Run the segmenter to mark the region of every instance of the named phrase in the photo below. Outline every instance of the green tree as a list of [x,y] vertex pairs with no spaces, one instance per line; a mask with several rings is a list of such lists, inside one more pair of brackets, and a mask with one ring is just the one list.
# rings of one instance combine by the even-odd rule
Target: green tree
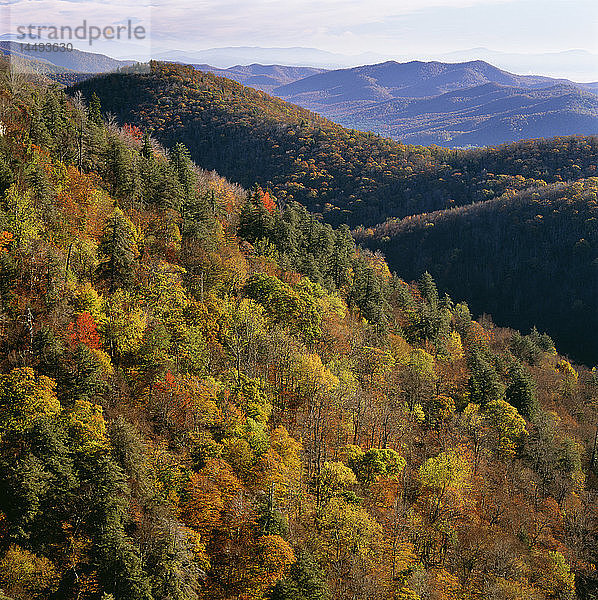
[[529,373],[521,363],[515,362],[509,370],[509,376],[510,382],[506,390],[506,400],[518,410],[518,412],[529,419],[533,419],[536,415],[539,409],[538,403],[535,390],[535,382]]
[[115,208],[114,213],[108,221],[104,230],[100,244],[100,251],[104,258],[99,267],[99,274],[108,280],[110,294],[118,287],[128,287],[132,281],[138,253],[134,226],[119,208]]
[[348,463],[359,481],[364,484],[368,485],[380,478],[390,477],[399,474],[404,468],[406,464],[406,460],[394,450],[388,448],[384,449],[375,448],[371,448],[364,452],[359,446],[348,445],[346,450]]
[[102,125],[103,121],[101,111],[101,103],[99,98],[95,92],[93,92],[89,104],[89,120],[96,125]]
[[516,408],[503,400],[494,400],[486,405],[485,414],[485,418],[495,432],[498,441],[497,446],[499,452],[507,456],[514,456],[519,445],[527,433],[525,420],[519,414]]
[[270,596],[270,600],[330,600],[330,595],[326,579],[320,567],[313,557],[307,552],[304,551],[298,554],[296,562],[291,567],[288,576],[277,583]]
[[505,388],[495,368],[479,350],[474,350],[470,357],[469,362],[470,375],[469,380],[469,388],[471,401],[483,406],[495,400],[501,400],[504,398]]
[[60,413],[61,407],[55,393],[56,383],[51,379],[42,375],[38,375],[30,368],[18,368],[13,370],[8,374],[0,375],[0,438],[8,432],[21,433],[30,429],[39,417],[55,417]]

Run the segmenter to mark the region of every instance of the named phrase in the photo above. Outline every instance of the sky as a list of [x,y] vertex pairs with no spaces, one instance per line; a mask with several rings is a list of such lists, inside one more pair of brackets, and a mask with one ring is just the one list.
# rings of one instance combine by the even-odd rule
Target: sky
[[[132,19],[151,27],[151,39],[144,42],[154,53],[169,49],[198,50],[222,46],[311,47],[337,53],[355,55],[370,53],[384,57],[410,58],[449,57],[450,53],[480,47],[503,53],[534,54],[553,53],[577,49],[598,55],[598,0],[218,0],[1,0],[3,22],[10,20],[11,27],[31,23],[75,24],[84,20],[101,25]],[[143,50],[139,45],[120,43],[120,56]],[[586,79],[598,80],[598,63],[594,78],[590,62]]]

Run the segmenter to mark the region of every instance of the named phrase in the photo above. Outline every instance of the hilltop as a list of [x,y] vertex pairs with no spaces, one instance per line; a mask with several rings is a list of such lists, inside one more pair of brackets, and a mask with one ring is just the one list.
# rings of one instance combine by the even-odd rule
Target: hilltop
[[82,74],[94,74],[115,71],[121,68],[135,64],[136,61],[118,60],[102,54],[82,51],[75,49],[69,51],[47,52],[35,50],[35,44],[30,44],[13,41],[0,41],[0,52],[6,56],[12,56],[26,58],[41,63]]
[[255,63],[248,65],[238,65],[228,68],[218,68],[205,64],[193,64],[192,66],[199,71],[212,73],[216,75],[232,79],[242,84],[270,93],[275,89],[281,86],[324,72],[325,69],[310,67],[300,67],[281,65],[264,65]]

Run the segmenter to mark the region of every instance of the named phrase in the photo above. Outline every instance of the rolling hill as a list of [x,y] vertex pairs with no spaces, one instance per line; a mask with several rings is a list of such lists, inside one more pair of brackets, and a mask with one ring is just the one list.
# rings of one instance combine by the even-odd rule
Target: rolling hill
[[170,146],[178,139],[187,145],[194,159],[206,169],[217,169],[228,178],[245,186],[251,186],[256,182],[271,189],[280,201],[297,200],[332,223],[347,223],[352,226],[377,224],[389,217],[399,217],[482,201],[501,194],[508,189],[521,189],[534,185],[537,178],[549,182],[594,176],[597,162],[598,145],[593,138],[563,138],[547,142],[519,143],[496,150],[460,152],[441,148],[406,145],[375,135],[344,128],[311,112],[230,80],[175,64],[153,63],[151,73],[108,75],[91,79],[72,88],[83,92],[86,97],[97,94],[105,110],[128,122],[149,128],[162,143]]
[[[196,166],[180,143],[166,151],[138,129],[103,119],[96,103],[71,102],[63,90],[10,77],[0,57],[0,323],[0,599],[5,600],[472,600],[594,600],[598,588],[595,443],[598,378],[596,371],[568,361],[544,332],[521,333],[473,319],[467,306],[441,293],[428,273],[411,284],[391,274],[383,257],[356,246],[347,227],[334,229],[294,202],[279,207],[267,190],[244,189]],[[226,126],[212,130],[212,141],[247,119],[259,108],[273,122],[277,110],[290,112],[279,127],[302,115],[283,103],[249,103],[259,94],[215,78],[187,80],[184,69],[167,67],[150,89],[168,92],[154,109],[168,122],[200,107],[208,120],[223,119]],[[538,185],[539,203],[515,193],[507,197],[524,218],[541,213],[567,257],[569,238],[558,224],[596,212],[596,184]],[[574,156],[589,140],[572,139],[469,155],[470,169],[493,165],[522,170],[516,155],[531,172],[546,166],[554,178],[575,169],[561,155]],[[350,151],[367,138],[320,122],[334,160],[347,159],[344,176],[350,178]],[[592,282],[582,255],[577,270],[561,282],[555,269],[552,290],[557,298],[575,276],[590,289]],[[143,104],[152,95],[126,76],[118,77]],[[547,271],[556,252],[537,249]],[[250,138],[238,151],[251,154],[260,138]],[[101,81],[126,100],[112,76]],[[487,264],[501,266],[509,256],[504,253]],[[575,308],[556,317],[566,324]]]
[[[483,61],[473,61],[461,63],[450,63],[414,61],[406,63],[388,61],[383,63],[327,72],[287,85],[276,90],[276,94],[292,101],[299,98],[304,102],[313,102],[335,104],[358,101],[373,102],[395,98],[423,98],[489,83],[521,87],[546,87],[559,81],[547,77],[515,75],[499,69]],[[566,79],[560,82],[570,83]]]
[[[282,206],[297,200],[332,224],[364,225],[360,239],[388,254],[390,267],[410,280],[429,268],[445,290],[460,286],[457,296],[472,302],[475,312],[495,312],[501,324],[510,325],[512,318],[522,329],[535,324],[547,330],[566,350],[588,362],[596,362],[598,355],[593,349],[595,329],[588,326],[595,306],[587,290],[595,290],[593,245],[587,258],[576,258],[575,244],[595,231],[591,194],[571,211],[566,198],[540,221],[541,252],[531,258],[557,257],[555,270],[538,268],[537,281],[532,286],[524,249],[533,235],[526,228],[513,226],[521,219],[525,224],[541,212],[532,204],[511,203],[511,199],[551,186],[597,176],[598,137],[571,136],[525,141],[485,149],[457,150],[401,144],[375,135],[346,129],[313,113],[229,80],[179,65],[154,63],[149,74],[114,74],[93,78],[71,88],[72,93],[80,89],[88,99],[96,92],[104,109],[122,120],[149,129],[166,147],[182,141],[202,168],[219,171],[233,181],[249,187],[257,182],[270,190]],[[478,245],[462,242],[469,261],[456,276],[454,270],[436,268],[436,252],[443,261],[452,255],[452,227],[440,228],[446,235],[435,240],[429,249],[418,246],[417,236],[371,228],[391,218],[426,219],[426,213],[460,208],[472,217],[460,222],[465,230],[479,237]],[[566,301],[556,295],[553,302],[546,290],[555,276],[563,277]],[[519,304],[510,304],[506,292],[500,306],[492,300],[497,290],[508,290]],[[575,306],[564,320],[555,318],[567,306]],[[479,286],[467,269],[482,273]],[[524,266],[508,271],[507,267],[520,259]],[[500,222],[496,236],[489,225]],[[437,214],[462,214],[457,210]],[[527,313],[526,301],[535,309]]]
[[334,119],[346,126],[364,130],[369,130],[410,143],[435,144],[461,147],[494,145],[523,139],[549,137],[557,135],[584,135],[598,133],[598,95],[578,88],[572,85],[560,84],[547,88],[519,88],[492,83],[480,85],[425,98],[402,98],[376,103],[369,108],[346,109],[342,115],[333,115]]
[[21,57],[33,60],[71,71],[86,74],[95,74],[115,71],[121,68],[135,64],[135,61],[125,60],[118,60],[102,54],[81,51],[76,49],[64,52],[40,52],[33,49],[27,49],[27,45],[12,41],[4,41],[0,40],[0,50],[4,55]]

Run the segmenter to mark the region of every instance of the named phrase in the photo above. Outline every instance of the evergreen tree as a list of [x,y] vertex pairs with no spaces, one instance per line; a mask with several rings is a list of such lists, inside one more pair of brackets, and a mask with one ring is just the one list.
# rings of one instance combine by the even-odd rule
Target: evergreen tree
[[140,154],[143,159],[150,160],[154,158],[154,155],[150,140],[149,135],[145,132],[142,139],[142,146],[140,150]]
[[352,286],[349,295],[349,303],[359,308],[363,317],[373,325],[382,333],[386,328],[387,320],[384,308],[386,303],[381,286],[376,273],[363,259],[359,258],[354,261],[353,269],[354,275]]
[[469,386],[471,401],[484,406],[495,400],[503,400],[505,389],[495,368],[480,351],[475,350],[470,357],[469,364],[470,371]]
[[319,566],[311,555],[305,551],[299,554],[296,562],[291,566],[289,574],[286,578],[277,583],[270,597],[270,600],[329,600],[330,596],[324,575]]
[[189,152],[185,145],[181,143],[177,143],[171,151],[169,155],[169,162],[176,176],[182,187],[184,198],[187,201],[192,199],[195,195],[196,176],[193,170],[193,164],[191,160]]
[[529,419],[533,419],[538,412],[539,408],[535,392],[535,384],[530,374],[519,362],[515,362],[509,370],[510,383],[506,390],[506,400],[517,409],[520,414]]
[[101,103],[99,98],[95,92],[94,92],[91,97],[89,104],[89,118],[92,123],[96,125],[102,125],[103,121],[101,113]]
[[99,267],[100,275],[108,280],[111,294],[117,287],[126,287],[131,283],[134,272],[134,268],[138,253],[133,226],[129,220],[120,209],[116,208],[112,216],[107,222],[100,245],[100,251],[105,258]]
[[107,179],[111,182],[114,196],[123,199],[129,199],[133,197],[136,186],[136,177],[133,160],[131,152],[120,139],[114,137],[109,141],[106,153],[106,157]]
[[418,288],[421,294],[425,301],[433,307],[436,307],[438,304],[438,293],[435,282],[430,273],[426,271],[423,273],[418,282]]
[[351,258],[355,251],[355,245],[348,226],[343,225],[334,232],[334,242],[332,251],[330,255],[327,272],[333,283],[336,288],[340,289],[349,283],[350,278],[349,274],[351,266]]

